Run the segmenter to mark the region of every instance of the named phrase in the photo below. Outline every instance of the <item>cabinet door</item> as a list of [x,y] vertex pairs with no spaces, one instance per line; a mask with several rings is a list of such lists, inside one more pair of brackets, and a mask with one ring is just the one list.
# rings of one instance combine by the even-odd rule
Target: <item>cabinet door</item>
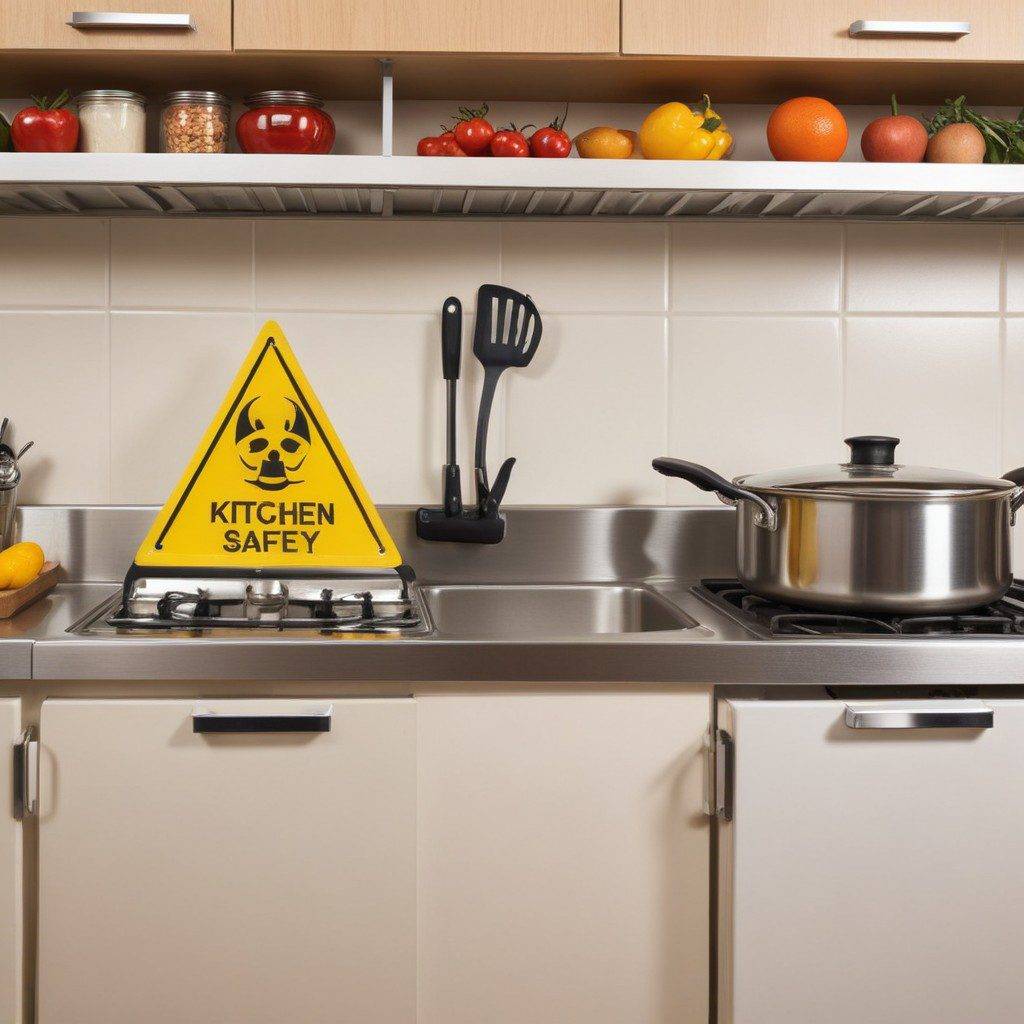
[[709,829],[702,811],[702,738],[710,718],[708,692],[418,697],[420,816],[419,853],[420,1024],[707,1024],[709,982]]
[[[231,0],[85,0],[1,0],[0,5],[0,49],[54,49],[225,51],[231,50]],[[193,28],[92,26],[79,28],[68,24],[74,13],[87,14],[143,14],[147,15],[192,14]]]
[[[623,52],[633,54],[649,54],[786,58],[865,58],[973,60],[1019,60],[1024,39],[1024,7],[1012,0],[987,0],[983,3],[960,0],[788,0],[784,3],[779,0],[622,0]],[[850,38],[850,25],[859,20],[933,22],[970,22],[971,32],[963,37],[932,37],[916,34]]]
[[548,53],[619,52],[619,0],[561,0],[556,5],[542,0],[404,0],[234,0],[235,49],[245,50],[341,51],[475,53],[499,52]]
[[[994,713],[993,728],[850,728],[845,721],[846,704],[838,700],[774,701],[738,700],[724,704],[718,722],[733,736],[735,793],[733,821],[720,828],[720,1024],[968,1024],[1019,1024],[1024,997],[1024,885],[1020,871],[1024,850],[1020,810],[1024,802],[1024,700],[985,700]],[[922,712],[927,701],[890,702]]]
[[22,1020],[22,854],[21,823],[14,818],[12,749],[18,741],[21,717],[20,702],[17,698],[0,699],[0,736],[4,753],[0,760],[0,863],[0,1021],[11,1021],[17,1024]]
[[[412,700],[335,700],[330,732],[194,734],[192,701],[183,700],[46,700],[42,714],[38,1001],[39,1024],[283,1024],[412,1024],[415,1018],[415,715]],[[222,715],[266,714],[284,716],[309,711],[309,701],[202,701],[203,707]]]

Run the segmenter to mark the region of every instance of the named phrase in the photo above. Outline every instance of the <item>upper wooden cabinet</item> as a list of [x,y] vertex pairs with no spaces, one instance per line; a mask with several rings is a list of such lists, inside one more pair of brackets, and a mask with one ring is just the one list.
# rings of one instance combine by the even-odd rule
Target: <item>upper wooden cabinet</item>
[[[775,0],[622,0],[622,49],[629,54],[775,58],[861,58],[915,60],[1019,60],[1024,48],[1024,6],[1011,0]],[[969,22],[971,32],[958,38],[952,35],[931,36],[904,28],[884,35],[850,37],[851,24],[861,21],[936,23]],[[885,82],[878,87],[886,94]]]
[[[0,0],[0,49],[182,51],[229,51],[231,47],[231,0],[110,0],[104,3],[93,0]],[[70,24],[75,14],[106,15],[142,14],[153,15],[190,14],[194,27],[176,28],[136,26],[130,27],[76,27]]]
[[544,0],[380,0],[234,0],[235,48],[241,50],[415,52],[494,53],[603,53],[619,51],[619,0],[561,0],[557,4]]

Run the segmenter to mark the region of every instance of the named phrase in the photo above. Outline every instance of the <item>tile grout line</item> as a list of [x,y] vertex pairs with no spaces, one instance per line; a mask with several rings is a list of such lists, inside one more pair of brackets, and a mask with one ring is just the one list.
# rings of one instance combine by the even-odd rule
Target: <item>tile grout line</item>
[[112,272],[112,218],[106,218],[106,265],[105,280],[107,377],[108,384],[106,433],[107,437],[107,502],[112,504],[113,498],[112,488],[113,468],[113,433],[112,429],[113,397],[112,362],[112,316],[111,312],[112,286],[111,282]]
[[839,383],[840,387],[839,396],[840,428],[843,434],[847,434],[848,428],[846,419],[847,411],[847,355],[848,347],[847,324],[848,286],[848,249],[847,224],[843,221],[840,232],[839,301]]
[[[665,415],[664,436],[665,453],[671,455],[671,419],[674,406],[673,401],[673,377],[674,359],[670,333],[671,324],[670,315],[672,300],[672,227],[668,224],[664,224],[663,276],[663,296],[664,314],[662,320],[663,354],[664,364],[664,411]],[[663,477],[661,481],[662,505],[669,505],[669,478]]]
[[1006,427],[1005,423],[1006,409],[1007,327],[1006,325],[1009,233],[1009,226],[1003,225],[1001,233],[999,288],[999,302],[1000,318],[998,327],[997,350],[997,363],[998,381],[996,391],[997,420],[996,439],[997,462],[995,471],[999,473],[1008,472],[1002,467],[1008,464],[1006,453]]
[[250,238],[250,304],[251,326],[254,335],[257,330],[257,301],[256,278],[256,239],[257,223],[256,218],[252,218],[250,222],[251,227]]

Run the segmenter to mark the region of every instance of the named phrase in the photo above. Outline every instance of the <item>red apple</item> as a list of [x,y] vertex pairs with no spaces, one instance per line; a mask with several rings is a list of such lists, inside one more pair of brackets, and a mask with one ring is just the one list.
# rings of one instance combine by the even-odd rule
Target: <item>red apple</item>
[[921,162],[924,158],[928,143],[928,134],[923,124],[911,116],[899,114],[897,101],[894,94],[891,99],[892,115],[874,119],[864,130],[861,140],[861,149],[866,160],[872,162]]

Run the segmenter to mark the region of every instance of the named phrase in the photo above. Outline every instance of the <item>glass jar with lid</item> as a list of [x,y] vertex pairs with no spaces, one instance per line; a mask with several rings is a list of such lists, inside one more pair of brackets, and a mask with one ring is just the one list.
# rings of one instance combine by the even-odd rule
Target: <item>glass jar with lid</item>
[[245,98],[244,102],[250,109],[240,117],[236,125],[236,135],[241,149],[247,153],[274,154],[330,154],[335,138],[335,126],[332,118],[324,109],[324,100],[309,92],[276,90],[261,92]]
[[99,89],[81,93],[77,98],[80,127],[80,149],[85,152],[132,153],[145,152],[145,97],[135,92],[111,89]]
[[230,100],[220,92],[185,90],[171,93],[164,97],[160,123],[160,151],[166,153],[226,153],[230,116]]

